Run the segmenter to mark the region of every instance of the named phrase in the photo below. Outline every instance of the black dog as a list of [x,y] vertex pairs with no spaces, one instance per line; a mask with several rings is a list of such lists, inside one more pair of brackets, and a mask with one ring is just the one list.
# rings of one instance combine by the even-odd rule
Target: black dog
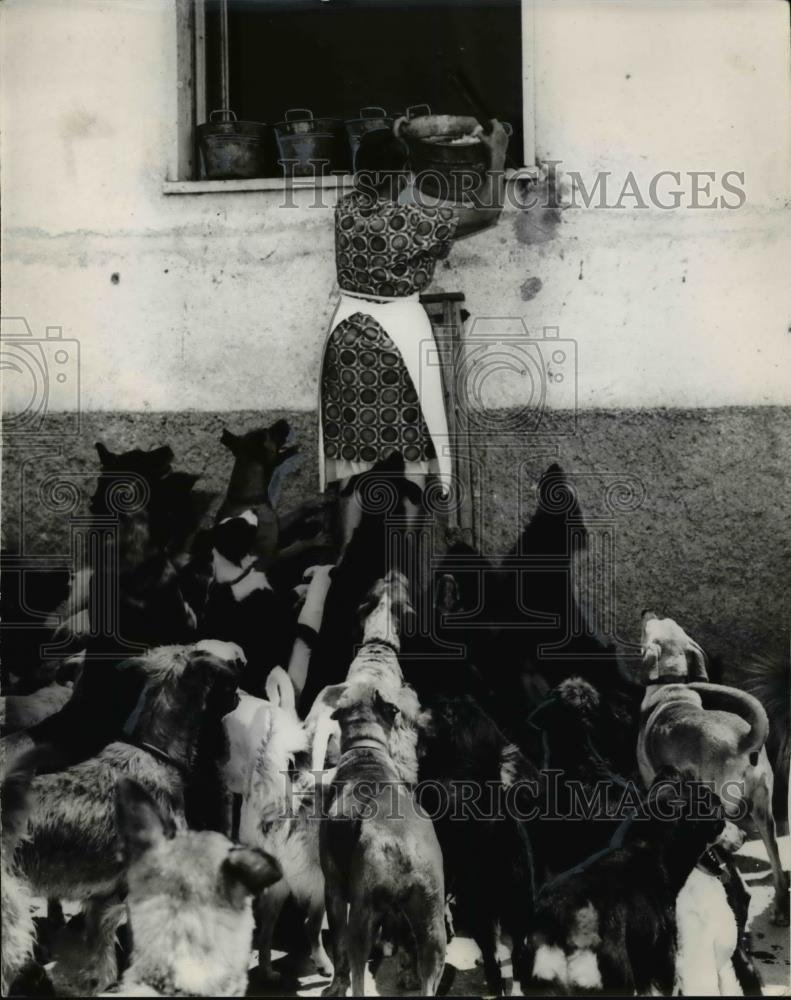
[[508,804],[508,788],[518,782],[538,784],[538,772],[504,736],[499,729],[470,696],[436,697],[424,702],[426,721],[420,740],[419,800],[435,820],[435,826],[442,849],[447,890],[457,899],[453,921],[471,934],[481,950],[488,988],[495,995],[503,995],[504,983],[496,957],[497,927],[511,938],[513,967],[517,968],[534,898],[534,876],[529,827]]
[[658,777],[649,795],[649,818],[629,821],[622,837],[616,838],[612,847],[544,886],[539,895],[525,953],[520,978],[524,994],[567,995],[583,991],[609,994],[646,995],[654,991],[670,996],[674,989],[676,952],[675,901],[700,856],[717,841],[725,828],[720,800],[703,785],[668,774]]

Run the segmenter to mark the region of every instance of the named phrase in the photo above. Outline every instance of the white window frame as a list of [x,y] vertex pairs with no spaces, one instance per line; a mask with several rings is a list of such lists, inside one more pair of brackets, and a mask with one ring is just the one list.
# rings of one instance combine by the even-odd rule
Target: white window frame
[[[190,194],[231,193],[253,191],[281,191],[287,188],[348,187],[352,182],[351,175],[296,178],[269,177],[233,180],[196,180],[197,154],[194,125],[206,120],[206,99],[205,0],[174,0],[176,43],[175,61],[176,91],[176,130],[163,189],[165,194]],[[508,179],[536,176],[534,67],[535,63],[535,0],[521,0],[522,22],[523,167],[507,174]]]

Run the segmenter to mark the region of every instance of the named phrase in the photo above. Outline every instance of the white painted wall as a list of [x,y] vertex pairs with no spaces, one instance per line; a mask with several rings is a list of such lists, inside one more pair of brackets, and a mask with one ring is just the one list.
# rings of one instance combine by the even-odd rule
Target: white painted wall
[[[719,179],[725,171],[743,171],[747,203],[739,210],[691,208],[689,180],[679,210],[633,209],[569,208],[555,226],[550,211],[507,209],[497,229],[455,247],[448,267],[437,269],[436,288],[464,290],[472,316],[522,317],[532,332],[551,325],[579,345],[579,404],[592,407],[748,405],[791,401],[791,343],[788,281],[791,82],[787,6],[782,0],[588,3],[538,4],[535,16],[536,143],[540,158],[562,161],[561,170],[578,171],[590,188],[596,170],[608,170],[615,201],[631,170],[643,191],[657,170],[714,171]],[[4,85],[2,98],[4,274],[3,313],[26,316],[36,336],[55,323],[81,345],[82,406],[88,409],[311,409],[315,406],[320,350],[335,295],[331,210],[311,207],[311,193],[298,194],[298,208],[282,208],[278,192],[168,196],[161,192],[172,151],[176,101],[174,0],[7,0],[2,4]],[[504,404],[521,402],[523,384],[506,378],[499,398]],[[7,404],[14,406],[14,382],[8,378]]]

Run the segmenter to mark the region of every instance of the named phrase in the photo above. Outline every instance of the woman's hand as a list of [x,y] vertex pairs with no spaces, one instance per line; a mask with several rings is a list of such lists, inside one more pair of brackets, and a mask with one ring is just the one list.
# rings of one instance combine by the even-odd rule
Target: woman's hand
[[479,138],[481,142],[489,148],[493,159],[496,158],[504,158],[508,145],[509,137],[502,123],[496,119],[491,119],[487,127],[480,126],[472,133]]

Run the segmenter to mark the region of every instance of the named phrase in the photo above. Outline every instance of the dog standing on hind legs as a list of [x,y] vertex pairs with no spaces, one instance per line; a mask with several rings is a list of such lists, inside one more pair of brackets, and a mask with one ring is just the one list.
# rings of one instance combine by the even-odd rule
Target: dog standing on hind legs
[[385,917],[395,911],[405,915],[415,938],[421,996],[435,996],[444,966],[446,945],[444,878],[442,856],[431,819],[418,807],[388,753],[388,738],[399,710],[372,686],[354,684],[345,691],[332,715],[341,725],[341,755],[332,786],[334,797],[320,827],[320,859],[325,878],[325,897],[333,951],[334,977],[324,996],[344,996],[351,978],[352,995],[363,996],[365,971],[377,931]]
[[[646,691],[641,708],[641,723],[636,752],[642,780],[648,788],[658,770],[665,765],[692,771],[698,780],[709,783],[722,798],[733,819],[746,804],[764,844],[772,871],[775,894],[771,921],[780,927],[789,925],[789,875],[783,870],[778,848],[772,804],[774,778],[765,747],[770,725],[764,708],[756,698],[736,688],[708,683],[704,652],[673,619],[659,619],[652,611],[645,611],[642,623],[643,663]],[[738,788],[740,801],[733,802],[733,794]]]

